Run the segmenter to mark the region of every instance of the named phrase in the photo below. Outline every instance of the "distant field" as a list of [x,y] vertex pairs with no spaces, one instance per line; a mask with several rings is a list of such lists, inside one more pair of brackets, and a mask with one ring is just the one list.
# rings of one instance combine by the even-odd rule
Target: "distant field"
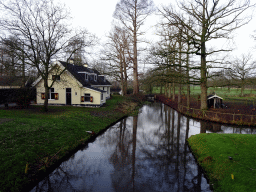
[[[239,88],[231,88],[229,91],[228,88],[212,88],[212,87],[208,89],[208,94],[212,94],[214,92],[218,95],[227,100],[238,100],[236,99],[243,100],[247,99],[250,100],[256,100],[256,90],[246,89],[244,91],[244,95],[245,93],[246,97],[242,97],[240,96],[241,92],[241,89]],[[191,86],[191,95],[196,96],[196,95],[200,95],[201,91],[200,86]],[[153,93],[160,93],[160,87],[154,87],[153,89]],[[186,94],[186,88],[184,88],[183,87],[182,94]],[[178,90],[177,87],[175,92],[178,93]],[[164,89],[163,87],[163,91],[164,93]]]

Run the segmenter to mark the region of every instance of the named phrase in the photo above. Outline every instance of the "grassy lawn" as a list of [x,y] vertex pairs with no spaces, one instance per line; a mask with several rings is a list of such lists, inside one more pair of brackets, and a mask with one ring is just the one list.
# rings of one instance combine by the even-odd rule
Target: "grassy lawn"
[[198,162],[206,172],[211,184],[213,184],[213,188],[216,192],[220,191],[227,192],[225,191],[239,192],[256,191],[256,135],[223,134],[216,134],[202,134],[191,136],[188,140],[190,146],[193,152],[196,157]]
[[0,109],[0,154],[1,158],[0,169],[0,192],[7,191],[20,191],[20,188],[36,178],[32,176],[39,170],[44,170],[66,154],[91,137],[92,136],[85,131],[94,131],[96,134],[111,124],[127,114],[116,109],[118,104],[124,102],[124,97],[116,96],[107,101],[106,107],[98,108],[88,108],[67,106],[49,107],[49,113],[42,113],[39,106],[33,106],[29,109],[10,109],[8,110]]
[[[226,87],[221,88],[215,87],[217,88],[210,87],[212,88],[208,88],[208,94],[210,94],[213,92],[220,96],[225,100],[255,100],[255,104],[256,102],[256,100],[255,95],[253,98],[252,94],[256,95],[256,90],[245,89],[244,92],[244,94],[248,96],[244,97],[242,97],[240,96],[241,92],[241,89],[231,88],[229,91],[228,88],[224,88]],[[200,86],[191,86],[191,95],[196,97],[196,96],[200,95],[201,91]],[[154,87],[153,89],[153,93],[160,93],[160,87]],[[184,86],[182,93],[185,94],[186,94],[186,89]],[[178,94],[178,90],[177,87],[175,92]],[[164,92],[164,87],[163,89],[163,94]]]

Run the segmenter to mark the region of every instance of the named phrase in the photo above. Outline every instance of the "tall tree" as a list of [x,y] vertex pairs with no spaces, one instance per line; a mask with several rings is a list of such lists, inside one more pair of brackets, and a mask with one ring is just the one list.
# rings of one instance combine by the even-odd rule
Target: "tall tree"
[[108,38],[108,43],[105,45],[103,55],[104,55],[102,59],[106,62],[107,62],[108,70],[108,74],[115,77],[115,79],[121,83],[121,87],[123,95],[127,95],[127,89],[128,71],[131,61],[131,39],[129,33],[125,30],[124,29],[117,26],[114,26],[112,31],[109,33]]
[[241,96],[244,96],[244,91],[246,83],[251,78],[256,74],[256,63],[253,59],[251,54],[243,54],[241,57],[237,58],[232,62],[232,66],[230,70],[232,79],[234,79],[238,81],[240,83],[236,83],[241,87]]
[[154,10],[154,5],[152,0],[120,0],[119,4],[118,2],[114,13],[114,17],[120,21],[124,26],[126,30],[130,32],[133,40],[133,54],[132,58],[133,62],[133,94],[139,94],[138,69],[138,36],[142,35],[143,33],[139,31],[145,20]]
[[9,36],[9,37],[1,39],[1,43],[0,48],[3,54],[2,56],[1,63],[5,68],[7,71],[8,75],[13,76],[11,77],[18,76],[22,76],[22,84],[25,85],[26,79],[26,74],[29,69],[28,65],[26,64],[24,54],[15,48],[16,46],[14,45],[19,45],[19,47],[22,47],[23,45],[17,38],[13,36]]
[[[48,98],[49,88],[53,86],[54,80],[50,85],[48,81],[49,73],[52,66],[52,60],[64,55],[64,51],[69,46],[69,42],[74,42],[74,38],[79,40],[77,46],[70,52],[70,56],[82,47],[91,44],[91,41],[86,39],[88,32],[84,30],[79,31],[79,34],[73,32],[69,26],[69,13],[62,3],[57,5],[51,0],[11,0],[6,3],[2,1],[0,3],[0,8],[2,12],[0,21],[0,25],[3,31],[16,37],[18,43],[13,45],[15,49],[16,49],[23,54],[27,63],[30,64],[37,69],[44,82],[45,94],[44,110],[48,111]],[[63,73],[65,71],[60,71],[59,75]]]
[[[249,22],[250,17],[246,17],[242,14],[252,6],[249,0],[228,0],[224,1],[216,0],[192,0],[186,1],[184,0],[178,4],[179,9],[181,13],[174,12],[174,6],[170,8],[165,6],[161,12],[169,22],[169,23],[178,27],[186,28],[187,30],[191,31],[190,42],[198,50],[194,53],[200,56],[201,63],[200,68],[201,76],[200,80],[201,92],[201,109],[207,109],[207,69],[208,65],[207,56],[211,55],[211,54],[223,51],[228,51],[223,49],[211,50],[206,48],[206,43],[214,39],[227,38],[229,37],[231,32]],[[184,18],[184,16],[181,17],[182,14],[187,16],[192,19],[196,22],[194,26],[189,25],[189,19]]]

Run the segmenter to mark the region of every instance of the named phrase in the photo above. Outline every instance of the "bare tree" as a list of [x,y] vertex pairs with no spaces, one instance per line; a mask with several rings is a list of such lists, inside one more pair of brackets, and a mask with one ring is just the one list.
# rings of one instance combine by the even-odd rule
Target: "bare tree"
[[133,41],[133,54],[132,58],[133,62],[133,77],[134,83],[133,90],[133,94],[138,94],[139,92],[138,71],[138,49],[137,45],[138,41],[138,36],[142,35],[143,33],[139,31],[145,20],[154,10],[154,5],[152,0],[120,0],[119,4],[118,2],[114,13],[114,17],[120,21],[131,34]]
[[128,77],[128,71],[130,66],[131,60],[131,39],[129,33],[125,30],[124,29],[117,26],[114,26],[113,30],[109,33],[108,38],[109,40],[104,49],[104,55],[103,60],[108,63],[108,74],[116,77],[116,80],[120,81],[123,95],[127,95],[127,89],[128,83],[127,85]]
[[239,81],[238,85],[240,85],[241,89],[241,96],[244,96],[244,92],[245,86],[247,81],[255,75],[256,71],[255,72],[256,66],[256,62],[252,60],[252,55],[250,54],[244,54],[240,57],[235,59],[235,60],[232,64],[232,66],[230,70],[232,79],[235,80]]
[[[86,49],[86,47],[93,45],[95,45],[96,42],[98,42],[98,40],[95,35],[89,33],[85,30],[81,30],[81,31],[76,34],[78,35],[73,36],[69,41],[66,47],[65,48],[66,56],[69,60],[72,57],[74,64],[79,65],[83,65],[86,63],[87,63],[86,55],[88,55],[90,54],[90,50],[89,53]],[[86,39],[85,37],[86,35]],[[81,35],[82,34],[84,35]]]
[[15,48],[18,44],[20,48],[21,47],[24,45],[14,36],[9,36],[9,37],[1,39],[1,43],[0,47],[2,54],[1,64],[4,66],[7,73],[9,75],[13,77],[16,76],[21,76],[22,78],[22,84],[25,85],[27,72],[29,69],[28,65],[25,63],[25,59],[24,54]]
[[[27,63],[30,64],[37,69],[44,82],[45,94],[44,110],[48,111],[48,98],[49,90],[55,81],[50,84],[48,82],[49,76],[49,72],[52,66],[51,64],[53,60],[64,55],[64,50],[66,50],[70,43],[77,39],[77,43],[74,49],[70,51],[70,55],[69,58],[78,50],[87,45],[91,45],[91,41],[86,39],[88,32],[84,30],[79,31],[79,33],[74,33],[69,26],[69,13],[62,4],[55,5],[52,0],[12,0],[7,3],[0,2],[0,6],[3,17],[0,21],[0,25],[5,33],[17,37],[17,44],[13,44],[14,48],[23,54]],[[63,73],[65,71],[60,71],[59,75]]]
[[[161,12],[169,22],[169,24],[184,28],[191,31],[190,39],[190,43],[197,49],[194,53],[200,56],[201,62],[200,68],[201,76],[200,82],[201,88],[201,109],[207,109],[207,67],[209,67],[208,62],[206,58],[210,55],[215,53],[230,50],[223,49],[211,50],[206,48],[206,42],[216,39],[225,38],[229,38],[231,32],[236,29],[248,23],[251,17],[246,17],[242,14],[252,6],[249,0],[237,1],[239,0],[229,0],[225,1],[215,0],[190,0],[188,1],[183,1],[178,4],[179,9],[181,13],[174,12],[174,7],[169,8],[165,6]],[[195,21],[195,25],[189,25],[189,19],[184,18],[184,14]],[[183,14],[183,17],[180,16]]]

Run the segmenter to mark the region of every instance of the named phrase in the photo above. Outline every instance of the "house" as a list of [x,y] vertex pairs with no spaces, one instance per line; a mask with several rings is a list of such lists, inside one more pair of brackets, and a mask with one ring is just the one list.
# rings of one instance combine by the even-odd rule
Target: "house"
[[[53,84],[49,91],[49,96],[48,105],[65,105],[82,106],[86,106],[99,107],[106,103],[106,99],[110,98],[110,87],[111,85],[104,75],[101,75],[97,70],[91,69],[86,66],[80,66],[60,61],[56,61],[53,66],[49,73],[48,85],[52,84],[54,78],[56,80]],[[40,77],[32,84],[36,87],[37,93],[37,104],[43,104],[45,97],[45,91],[43,79]],[[64,70],[64,72],[59,75],[58,74]]]
[[218,108],[222,107],[222,104],[223,98],[220,97],[215,94],[213,95],[208,95],[207,98],[207,104],[208,108],[214,107],[212,108]]

